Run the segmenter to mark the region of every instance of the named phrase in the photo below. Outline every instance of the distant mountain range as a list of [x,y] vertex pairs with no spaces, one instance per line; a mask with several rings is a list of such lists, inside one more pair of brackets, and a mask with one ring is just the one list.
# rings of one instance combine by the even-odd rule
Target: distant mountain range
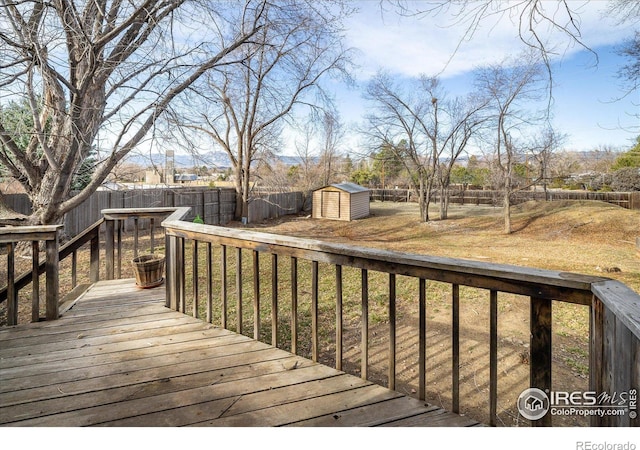
[[[176,168],[189,168],[206,166],[208,168],[215,167],[221,169],[225,169],[231,167],[230,159],[226,153],[212,151],[196,155],[186,154],[174,154],[174,164]],[[165,154],[157,153],[144,155],[139,153],[131,153],[127,158],[127,162],[138,165],[142,167],[154,166],[164,167],[166,158]],[[278,156],[278,160],[284,164],[292,166],[301,163],[301,157],[282,155]]]
[[[230,161],[227,154],[223,152],[213,152],[213,151],[197,155],[187,154],[181,154],[175,153],[173,159],[176,168],[189,168],[205,166],[208,167],[217,167],[223,169],[231,166]],[[144,167],[154,166],[164,167],[167,158],[165,154],[159,153],[144,154],[132,152],[127,157],[126,162]]]

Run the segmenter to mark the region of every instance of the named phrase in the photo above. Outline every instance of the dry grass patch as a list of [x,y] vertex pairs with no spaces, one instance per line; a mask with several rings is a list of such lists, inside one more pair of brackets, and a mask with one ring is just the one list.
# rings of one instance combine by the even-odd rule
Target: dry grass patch
[[[371,203],[372,217],[351,222],[329,221],[292,216],[249,226],[260,231],[405,252],[560,270],[616,278],[640,292],[640,258],[635,248],[635,237],[640,235],[640,213],[597,202],[529,202],[513,209],[514,234],[502,234],[501,209],[488,206],[451,206],[449,220],[420,223],[418,205],[402,203]],[[487,291],[461,286],[461,367],[460,393],[462,413],[487,423],[488,393],[489,300]],[[515,407],[517,397],[529,384],[529,299],[520,296],[499,294],[499,423],[510,426],[529,425],[519,417]],[[588,386],[588,308],[554,301],[553,308],[553,384],[557,390],[586,390]],[[429,282],[427,288],[427,400],[451,409],[451,287],[446,284]],[[413,396],[418,390],[417,350],[417,280],[398,276],[397,291],[397,390]],[[387,279],[382,273],[369,272],[370,380],[387,385],[389,329]],[[360,270],[344,267],[344,371],[360,374]],[[335,364],[335,268],[320,263],[320,361],[331,366]],[[299,267],[299,354],[310,356],[311,299],[310,262],[301,260]],[[289,308],[291,283],[288,258],[279,258],[279,342],[283,348],[290,348]],[[270,255],[260,254],[261,339],[270,343],[271,298]],[[243,333],[253,336],[253,314],[252,309],[253,283],[250,251],[243,251]],[[233,254],[229,254],[228,283],[230,329],[236,330],[235,265]],[[220,324],[219,269],[214,267],[214,324]],[[21,324],[29,321],[29,291],[21,291]],[[557,425],[586,425],[588,421],[575,417],[554,418]],[[192,289],[191,247],[187,244],[187,298]],[[132,257],[130,239],[125,242],[123,276],[131,276],[127,263]],[[205,295],[204,252],[202,248],[200,255],[200,296]],[[71,287],[66,260],[60,272],[63,291]],[[79,254],[79,265],[86,268],[88,255]],[[213,260],[218,264],[221,249],[214,248]],[[620,272],[603,273],[604,268],[618,267]],[[27,268],[30,261],[19,261]],[[204,316],[202,301],[200,317]]]
[[[640,291],[640,258],[635,248],[635,237],[640,235],[640,213],[604,203],[585,201],[560,201],[556,202],[529,202],[513,208],[512,220],[514,232],[508,236],[502,232],[501,208],[486,206],[451,206],[449,220],[420,223],[417,204],[371,203],[371,217],[351,222],[344,222],[292,217],[253,226],[262,231],[405,252],[517,265],[611,277],[620,280],[636,291]],[[505,425],[524,425],[514,407],[517,396],[528,384],[529,299],[501,293],[499,300],[499,366],[500,370],[499,421]],[[479,420],[487,421],[488,377],[488,297],[482,290],[463,288],[461,303],[461,346],[463,357],[461,363],[461,406],[464,412]],[[554,389],[586,390],[588,386],[588,349],[589,317],[588,308],[554,301],[553,310],[554,341],[553,366]],[[428,299],[428,400],[450,409],[450,328],[451,314],[449,286],[430,282]],[[417,297],[406,290],[399,298],[399,325],[398,390],[414,395],[417,388],[416,347]],[[384,311],[380,308],[378,324],[372,327],[373,354],[378,358],[373,361],[372,378],[381,384],[386,382],[384,355],[388,341]],[[346,365],[348,370],[358,372],[358,330],[355,322],[352,331],[346,338],[352,352],[346,355],[356,359]],[[587,425],[587,421],[576,417],[554,418],[554,423],[564,425]],[[615,267],[620,272],[608,272]]]

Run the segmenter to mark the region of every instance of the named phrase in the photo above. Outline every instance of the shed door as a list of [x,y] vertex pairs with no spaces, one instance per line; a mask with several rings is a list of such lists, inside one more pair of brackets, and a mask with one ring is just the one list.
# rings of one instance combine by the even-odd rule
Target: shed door
[[340,219],[340,193],[333,191],[322,191],[322,217],[330,219]]

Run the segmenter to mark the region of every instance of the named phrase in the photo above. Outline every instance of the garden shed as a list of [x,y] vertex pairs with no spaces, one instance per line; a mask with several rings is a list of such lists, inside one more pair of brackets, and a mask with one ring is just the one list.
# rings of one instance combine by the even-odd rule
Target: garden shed
[[312,205],[312,218],[319,218],[349,221],[369,216],[370,210],[370,194],[368,189],[356,184],[348,182],[334,184],[318,189],[313,192]]

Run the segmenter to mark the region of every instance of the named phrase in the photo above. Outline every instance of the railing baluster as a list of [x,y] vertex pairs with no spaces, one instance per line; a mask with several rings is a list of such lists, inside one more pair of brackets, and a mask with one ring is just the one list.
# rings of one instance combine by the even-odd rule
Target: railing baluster
[[212,243],[207,241],[206,262],[206,269],[207,291],[207,304],[206,319],[207,323],[213,323],[213,289],[212,282],[213,284],[212,267]]
[[318,336],[318,290],[319,266],[317,261],[312,261],[312,297],[311,301],[312,329],[312,361],[317,362],[319,353],[318,349],[319,345]]
[[199,300],[198,302],[199,297],[198,260],[198,241],[193,239],[192,250],[192,271],[193,305],[193,317],[198,318]]
[[419,354],[418,358],[419,364],[419,378],[418,395],[420,400],[426,400],[426,280],[420,277],[419,282]]
[[10,326],[18,324],[18,298],[17,291],[15,287],[15,243],[11,242],[7,244],[7,275],[8,279],[7,281],[8,285],[7,296],[7,324]]
[[90,281],[93,283],[99,281],[100,277],[100,247],[99,230],[96,230],[95,235],[90,242]]
[[220,257],[221,269],[221,283],[220,287],[221,291],[221,326],[223,329],[227,329],[228,317],[228,310],[227,306],[228,302],[227,293],[227,245],[221,245],[221,253]]
[[297,258],[292,256],[290,259],[291,267],[291,353],[297,354],[297,346],[298,324],[297,317],[298,295],[298,273]]
[[74,250],[72,254],[71,268],[72,288],[75,288],[77,284],[77,250]]
[[105,225],[105,249],[106,279],[109,280],[114,280],[115,255],[114,251],[115,231],[115,220],[106,220]]
[[[33,241],[32,244],[32,315],[31,322],[38,322],[39,320],[40,297],[39,260],[39,241]],[[73,265],[75,268],[75,260]],[[74,257],[76,254],[74,251]],[[74,284],[75,287],[75,281]]]
[[150,253],[153,254],[155,249],[155,219],[151,217],[150,222]]
[[335,265],[336,273],[336,370],[342,370],[343,348],[343,288],[342,265]]
[[122,228],[124,225],[125,221],[118,221],[117,234],[117,278],[122,280]]
[[166,298],[165,305],[166,307],[176,311],[178,310],[177,301],[177,297],[176,266],[177,262],[176,245],[177,238],[174,236],[167,235],[165,237],[166,267]]
[[59,265],[59,259],[58,242],[57,236],[52,239],[45,242],[46,254],[45,270],[46,276],[46,320],[56,320],[59,316],[59,307],[58,303],[59,291],[59,277],[58,273]]
[[238,247],[236,250],[236,283],[237,305],[237,326],[236,331],[238,334],[242,334],[243,329],[242,327],[243,323],[242,300],[243,302],[242,295],[242,249]]
[[389,356],[388,385],[389,389],[395,390],[396,380],[396,274],[390,272],[389,277]]
[[177,277],[176,281],[178,297],[178,307],[180,312],[185,313],[186,307],[186,299],[185,266],[185,242],[184,238],[178,238],[176,244],[177,244],[176,253],[176,265]]
[[277,347],[278,343],[278,259],[277,254],[273,253],[272,256],[272,303],[271,307],[272,325],[272,345]]
[[490,367],[490,376],[489,395],[490,399],[489,424],[491,426],[497,426],[497,360],[497,330],[498,296],[498,292],[492,289],[490,292],[490,359],[489,363]]
[[361,325],[361,378],[368,379],[368,368],[369,350],[368,339],[369,335],[368,300],[368,273],[367,269],[361,269],[361,306],[362,310]]
[[457,414],[459,413],[459,398],[460,368],[459,335],[459,312],[459,285],[453,283],[452,288],[452,411]]
[[[532,297],[530,303],[530,387],[539,389],[545,392],[550,392],[552,384],[552,304],[551,300]],[[547,414],[540,419],[531,422],[532,426],[552,426],[552,414]]]
[[136,217],[134,217],[134,258],[138,258],[138,254],[139,242],[138,244],[139,238],[139,219]]
[[253,303],[254,325],[254,340],[260,340],[260,282],[259,259],[259,252],[255,250],[253,252],[253,279],[254,299]]

